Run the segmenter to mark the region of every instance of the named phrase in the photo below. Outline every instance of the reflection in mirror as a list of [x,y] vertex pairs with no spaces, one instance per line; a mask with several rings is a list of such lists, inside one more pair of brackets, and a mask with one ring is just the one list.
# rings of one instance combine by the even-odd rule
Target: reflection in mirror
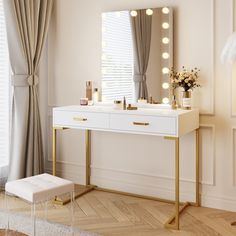
[[169,68],[173,66],[173,9],[167,7],[162,8],[147,9],[113,12],[107,12],[102,14],[102,100],[106,102],[112,102],[115,100],[122,100],[124,95],[129,103],[136,102],[141,98],[148,100],[152,97],[152,101],[163,103],[169,103],[169,78],[168,76]]

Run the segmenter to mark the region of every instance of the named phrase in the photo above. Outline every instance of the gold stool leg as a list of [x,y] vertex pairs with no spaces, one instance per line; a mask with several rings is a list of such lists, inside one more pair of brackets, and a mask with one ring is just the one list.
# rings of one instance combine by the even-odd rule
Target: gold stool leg
[[91,163],[91,132],[90,130],[86,130],[86,135],[85,133],[86,137],[86,184],[87,186],[90,185],[90,179],[91,171],[90,167]]

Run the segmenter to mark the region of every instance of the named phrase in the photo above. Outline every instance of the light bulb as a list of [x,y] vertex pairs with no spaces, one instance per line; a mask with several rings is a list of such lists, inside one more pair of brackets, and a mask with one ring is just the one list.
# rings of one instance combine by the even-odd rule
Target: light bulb
[[151,9],[147,9],[146,12],[147,15],[153,15],[153,10]]
[[168,59],[169,57],[169,53],[165,52],[163,53],[162,54],[162,58],[164,59]]
[[168,89],[169,87],[169,83],[165,82],[163,83],[162,84],[162,88],[164,89]]
[[133,10],[130,12],[130,15],[134,17],[137,16],[137,11]]
[[168,29],[169,27],[169,23],[165,22],[162,24],[162,28],[164,29]]
[[169,42],[169,38],[165,37],[162,39],[162,43],[164,44],[168,44]]
[[164,74],[168,74],[169,73],[169,69],[166,67],[165,66],[162,70],[163,75]]
[[164,14],[168,14],[169,12],[169,8],[165,7],[163,8],[162,9],[162,13]]
[[162,99],[162,101],[164,104],[168,104],[169,102],[169,98],[165,97]]

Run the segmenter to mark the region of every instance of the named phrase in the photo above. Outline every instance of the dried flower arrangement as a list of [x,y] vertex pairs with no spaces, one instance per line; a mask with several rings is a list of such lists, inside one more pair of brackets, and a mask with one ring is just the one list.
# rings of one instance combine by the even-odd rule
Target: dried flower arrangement
[[195,67],[195,68],[189,71],[183,65],[182,70],[183,71],[178,72],[172,68],[170,70],[169,76],[170,76],[172,88],[174,89],[180,87],[181,87],[186,91],[192,90],[197,87],[200,87],[199,80],[198,82],[199,74],[199,69]]

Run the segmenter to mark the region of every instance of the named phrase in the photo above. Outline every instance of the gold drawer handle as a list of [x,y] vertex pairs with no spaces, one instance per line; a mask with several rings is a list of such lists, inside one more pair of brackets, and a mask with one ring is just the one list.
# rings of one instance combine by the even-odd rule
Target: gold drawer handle
[[87,118],[75,117],[72,119],[75,121],[87,121]]
[[149,124],[148,122],[133,122],[133,125],[146,126],[150,125]]

